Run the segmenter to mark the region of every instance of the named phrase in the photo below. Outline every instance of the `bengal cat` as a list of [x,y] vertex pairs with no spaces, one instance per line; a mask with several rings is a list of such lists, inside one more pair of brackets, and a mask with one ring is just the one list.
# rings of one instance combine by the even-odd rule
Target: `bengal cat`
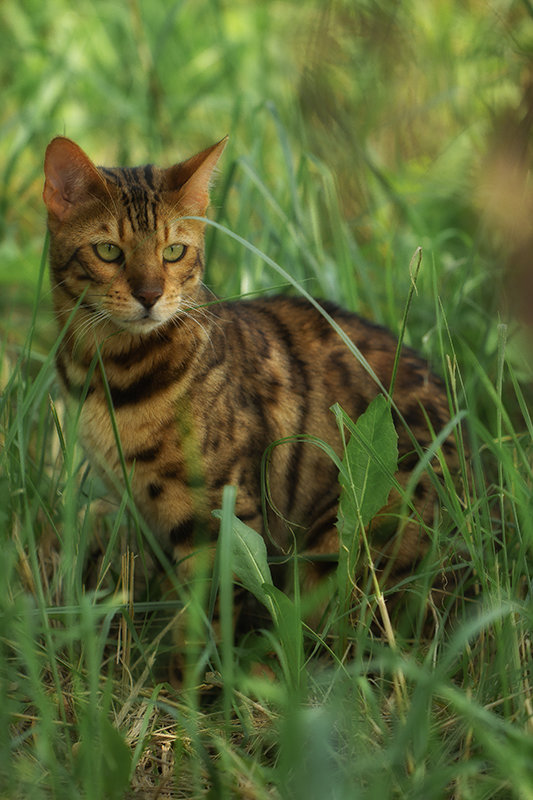
[[[265,534],[261,501],[261,460],[266,448],[277,439],[288,439],[273,450],[268,478],[277,514],[268,512],[269,531],[279,547],[287,549],[292,542],[286,521],[298,532],[300,553],[330,553],[338,548],[336,524],[339,489],[335,466],[319,448],[294,437],[299,434],[314,434],[341,452],[339,432],[330,407],[338,402],[355,421],[379,392],[377,384],[322,315],[307,300],[285,296],[215,303],[202,281],[204,270],[204,221],[187,217],[203,217],[208,207],[210,181],[225,144],[225,139],[167,170],[150,165],[132,168],[96,167],[78,145],[65,137],[56,137],[46,149],[44,198],[48,211],[51,275],[55,312],[60,329],[69,325],[56,355],[57,370],[65,392],[82,405],[79,433],[88,456],[100,472],[122,482],[122,470],[100,365],[88,374],[99,349],[136,505],[168,554],[179,563],[191,552],[201,531],[216,539],[218,524],[210,512],[220,506],[223,487],[228,483],[237,486],[236,515],[255,530]],[[395,403],[423,450],[449,421],[448,401],[442,384],[414,352],[404,347],[395,388]],[[378,536],[374,541],[375,557],[394,551],[396,569],[410,571],[429,545],[419,518],[430,524],[436,497],[429,478],[423,473],[413,495],[419,519],[403,526],[400,542],[388,522],[389,542]],[[388,331],[332,304],[323,306],[355,343],[383,385],[389,386],[397,342]],[[400,484],[405,485],[419,459],[411,438],[397,416]],[[456,460],[454,441],[448,437],[443,449],[450,464]],[[399,497],[392,495],[387,510],[394,515]],[[269,550],[277,552],[270,538],[266,537]]]

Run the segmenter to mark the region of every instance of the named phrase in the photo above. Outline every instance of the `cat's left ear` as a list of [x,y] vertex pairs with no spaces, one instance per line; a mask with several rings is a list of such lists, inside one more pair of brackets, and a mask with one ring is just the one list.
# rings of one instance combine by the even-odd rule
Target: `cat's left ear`
[[178,192],[178,200],[183,213],[201,216],[205,215],[209,202],[209,191],[212,181],[216,165],[227,143],[228,135],[220,141],[188,159],[165,170],[166,187],[169,191]]

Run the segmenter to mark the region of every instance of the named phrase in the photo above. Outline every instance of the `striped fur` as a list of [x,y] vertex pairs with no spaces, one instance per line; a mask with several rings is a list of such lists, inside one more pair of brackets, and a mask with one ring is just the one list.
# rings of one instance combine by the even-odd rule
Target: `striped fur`
[[[77,403],[83,399],[80,428],[85,450],[98,469],[120,481],[122,474],[101,372],[97,365],[87,382],[99,346],[136,503],[166,551],[179,560],[188,553],[199,535],[217,536],[210,510],[220,507],[222,489],[227,483],[238,486],[236,513],[243,521],[262,533],[260,463],[267,446],[280,439],[289,440],[273,449],[269,473],[272,498],[281,516],[271,513],[269,520],[274,539],[284,549],[292,543],[290,529],[299,532],[301,549],[316,553],[335,551],[338,486],[334,466],[319,448],[292,437],[296,434],[316,434],[340,452],[339,434],[330,407],[336,401],[356,420],[379,390],[319,312],[304,300],[285,297],[216,303],[202,283],[204,224],[184,217],[205,215],[210,180],[225,141],[167,170],[151,166],[123,169],[96,168],[79,147],[61,136],[50,143],[46,156],[44,193],[51,237],[50,261],[55,311],[60,328],[69,323],[57,356],[57,371],[65,390]],[[396,403],[423,448],[432,438],[426,418],[437,433],[449,420],[444,388],[415,353],[404,348],[395,393]],[[384,385],[389,382],[397,343],[387,331],[333,305],[324,304],[328,312],[352,338]],[[409,569],[427,547],[418,525],[409,524],[395,550],[396,565]],[[418,460],[403,425],[399,425],[400,480],[404,485]],[[435,498],[428,479],[423,477],[415,491],[416,503],[424,519],[431,520]],[[106,242],[118,248],[119,256],[112,263],[101,258],[97,248]],[[170,245],[186,246],[178,261],[164,259]],[[457,459],[452,440],[444,444],[450,463]],[[376,553],[388,550],[392,544],[376,540]]]

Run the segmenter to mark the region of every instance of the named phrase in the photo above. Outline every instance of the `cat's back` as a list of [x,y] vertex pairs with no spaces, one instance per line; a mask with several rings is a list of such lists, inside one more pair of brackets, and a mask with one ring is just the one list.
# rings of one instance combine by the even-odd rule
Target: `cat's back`
[[[269,376],[302,398],[318,400],[321,406],[339,403],[356,416],[362,413],[375,395],[390,388],[397,347],[397,339],[389,330],[333,303],[319,301],[324,314],[305,298],[285,296],[272,297],[223,303],[220,312],[225,354],[233,363],[243,383],[258,384],[256,389],[260,394],[260,384],[268,385]],[[394,385],[394,400],[413,424],[422,417],[421,400],[437,429],[448,419],[448,405],[442,381],[432,373],[426,361],[410,348],[403,346]],[[352,349],[346,339],[353,344]]]

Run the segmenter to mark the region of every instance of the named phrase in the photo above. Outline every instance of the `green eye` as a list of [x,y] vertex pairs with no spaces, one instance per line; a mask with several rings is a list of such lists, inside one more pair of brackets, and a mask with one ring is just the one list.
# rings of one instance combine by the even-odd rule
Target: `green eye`
[[184,256],[187,249],[185,245],[181,244],[172,244],[163,249],[163,257],[165,261],[170,262],[176,262],[180,260]]
[[123,256],[122,250],[116,245],[112,243],[107,242],[103,243],[99,243],[94,246],[95,251],[99,258],[106,262],[112,262],[117,261]]

